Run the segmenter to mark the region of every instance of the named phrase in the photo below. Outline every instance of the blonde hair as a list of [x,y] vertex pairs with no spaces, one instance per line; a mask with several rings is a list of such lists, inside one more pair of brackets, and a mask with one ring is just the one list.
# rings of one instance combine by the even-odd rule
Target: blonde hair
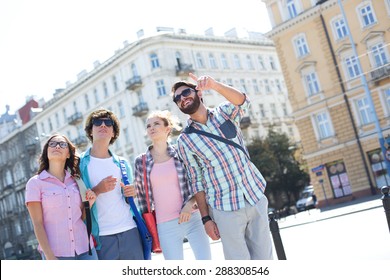
[[172,115],[172,113],[167,110],[162,110],[164,111],[155,111],[149,114],[147,118],[147,120],[148,120],[155,117],[160,118],[163,122],[165,126],[170,128],[171,129],[171,133],[170,131],[169,136],[172,132],[172,129],[174,129],[178,131],[181,131],[182,127],[180,125],[181,123],[178,117],[174,115]]

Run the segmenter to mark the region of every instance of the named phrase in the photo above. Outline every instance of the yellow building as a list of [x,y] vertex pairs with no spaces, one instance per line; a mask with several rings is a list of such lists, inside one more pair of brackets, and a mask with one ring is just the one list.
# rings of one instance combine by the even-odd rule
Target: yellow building
[[320,207],[326,203],[333,204],[380,192],[378,188],[390,183],[379,139],[382,134],[386,140],[390,133],[390,57],[389,53],[390,31],[390,0],[261,0],[266,4],[273,29],[266,35],[274,41],[282,68],[297,127],[301,136],[304,155],[310,169],[310,175]]

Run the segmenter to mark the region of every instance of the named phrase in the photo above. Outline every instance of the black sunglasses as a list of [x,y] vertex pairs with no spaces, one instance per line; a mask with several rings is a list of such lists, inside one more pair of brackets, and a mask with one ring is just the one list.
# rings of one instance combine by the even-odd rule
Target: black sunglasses
[[104,121],[105,126],[109,127],[113,126],[113,121],[111,119],[107,119],[97,118],[99,119],[94,119],[92,120],[92,124],[96,126],[101,126],[103,123]]
[[59,141],[49,141],[48,146],[52,148],[54,148],[58,145],[61,146],[59,147],[64,149],[68,147],[68,143],[67,142]]
[[185,89],[179,94],[173,97],[173,101],[176,103],[178,103],[181,99],[182,95],[184,97],[188,97],[192,92],[196,92],[195,90],[191,88],[186,88],[188,89]]

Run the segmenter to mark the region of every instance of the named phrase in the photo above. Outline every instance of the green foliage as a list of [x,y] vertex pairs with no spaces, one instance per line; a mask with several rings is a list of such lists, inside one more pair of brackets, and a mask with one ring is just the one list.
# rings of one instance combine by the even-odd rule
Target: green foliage
[[272,193],[276,197],[280,197],[281,192],[287,194],[287,202],[279,202],[279,204],[286,204],[291,205],[291,198],[297,199],[300,192],[304,186],[308,184],[309,180],[309,175],[300,166],[305,166],[294,157],[297,149],[295,144],[290,142],[290,141],[286,134],[276,132],[271,129],[266,138],[262,139],[257,138],[252,140],[252,141],[247,147],[253,163],[261,172],[267,182],[266,194]]

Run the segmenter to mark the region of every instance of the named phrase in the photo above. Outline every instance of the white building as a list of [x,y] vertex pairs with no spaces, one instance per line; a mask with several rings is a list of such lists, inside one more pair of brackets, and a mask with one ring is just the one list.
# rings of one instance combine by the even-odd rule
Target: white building
[[[145,133],[145,119],[152,110],[168,109],[182,120],[182,124],[186,125],[186,116],[180,112],[172,101],[170,90],[173,83],[182,79],[188,79],[188,73],[192,72],[198,75],[208,74],[221,81],[239,88],[248,94],[252,103],[250,112],[241,125],[247,140],[253,137],[264,137],[270,124],[278,131],[287,133],[295,142],[300,140],[290,114],[291,108],[287,97],[287,93],[279,63],[273,43],[258,33],[249,33],[246,38],[238,38],[234,29],[226,33],[224,37],[216,37],[209,29],[205,35],[190,35],[181,30],[177,32],[160,32],[150,37],[143,37],[132,43],[127,43],[104,63],[95,62],[93,71],[82,70],[78,75],[78,80],[72,84],[68,83],[65,89],[57,91],[53,98],[47,102],[42,112],[35,118],[39,134],[44,136],[57,132],[63,133],[76,143],[82,152],[89,144],[83,129],[86,116],[92,111],[100,107],[112,110],[121,120],[121,135],[111,149],[132,161],[136,155],[145,151],[148,143]],[[212,107],[225,100],[215,92],[205,93],[204,103],[208,106]],[[45,137],[41,137],[41,142],[45,141]]]

